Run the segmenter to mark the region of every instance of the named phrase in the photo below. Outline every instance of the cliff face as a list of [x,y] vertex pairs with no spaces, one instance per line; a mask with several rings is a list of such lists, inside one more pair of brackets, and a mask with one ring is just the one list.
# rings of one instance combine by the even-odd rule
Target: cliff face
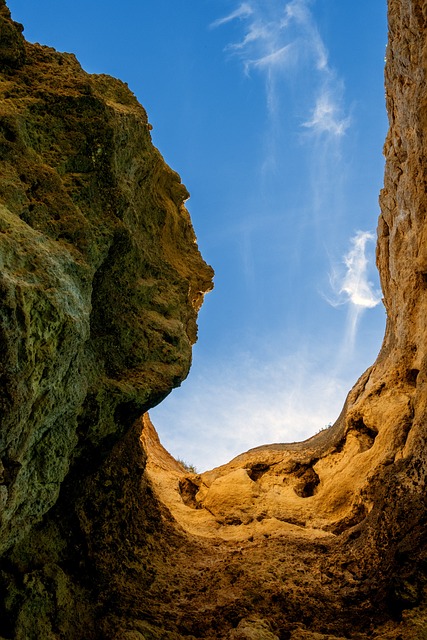
[[187,376],[191,359],[191,345],[196,341],[196,315],[205,292],[211,288],[212,272],[199,255],[189,215],[183,204],[188,195],[177,174],[169,169],[151,142],[146,113],[123,83],[111,78],[85,74],[73,56],[24,42],[20,26],[12,22],[4,2],[0,2],[0,50],[1,86],[0,151],[1,155],[0,220],[1,357],[0,362],[1,451],[0,478],[2,513],[0,548],[5,552],[56,502],[62,480],[77,465],[95,466],[146,409],[155,405]]
[[126,640],[180,639],[330,640],[334,639],[419,640],[426,637],[426,475],[427,372],[426,333],[427,232],[426,215],[427,0],[389,0],[389,39],[386,68],[386,90],[390,127],[385,146],[386,170],[379,223],[377,256],[388,320],[383,347],[374,365],[356,383],[335,426],[301,444],[258,447],[203,475],[188,474],[162,447],[146,412],[185,377],[190,363],[196,313],[213,275],[198,253],[185,207],[186,190],[151,144],[146,114],[121,82],[102,76],[87,76],[72,56],[26,43],[0,0],[1,132],[0,230],[1,298],[2,538],[0,633],[7,639],[66,638]]

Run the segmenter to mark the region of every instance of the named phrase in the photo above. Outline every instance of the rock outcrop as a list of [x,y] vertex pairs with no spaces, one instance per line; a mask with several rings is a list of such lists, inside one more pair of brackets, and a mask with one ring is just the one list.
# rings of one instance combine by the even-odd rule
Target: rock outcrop
[[94,471],[142,413],[159,402],[187,376],[191,360],[191,346],[196,340],[196,316],[205,292],[212,288],[212,270],[201,259],[185,203],[188,193],[177,174],[170,169],[152,144],[146,113],[123,82],[104,76],[87,75],[73,56],[24,42],[21,26],[13,22],[3,0],[0,4],[0,143],[1,165],[0,196],[0,381],[1,442],[0,447],[0,551],[5,555],[29,534],[58,500],[59,493],[77,490]]
[[0,363],[2,544],[0,634],[4,639],[227,640],[420,640],[427,638],[426,547],[427,301],[426,143],[427,121],[427,0],[389,0],[389,39],[386,68],[386,90],[390,127],[385,146],[386,169],[378,231],[377,257],[387,314],[386,336],[377,360],[352,389],[336,425],[303,443],[258,447],[205,474],[188,473],[162,447],[146,412],[187,375],[196,333],[195,318],[204,293],[210,289],[212,273],[198,253],[184,201],[188,193],[151,144],[146,113],[123,84],[108,77],[86,75],[72,56],[24,42],[21,26],[12,22],[4,1],[0,0],[1,135],[0,226],[1,292]]

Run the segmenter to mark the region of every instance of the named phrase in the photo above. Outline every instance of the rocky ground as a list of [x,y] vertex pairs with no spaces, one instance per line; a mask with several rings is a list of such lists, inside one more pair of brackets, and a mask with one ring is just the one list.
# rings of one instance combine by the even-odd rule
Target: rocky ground
[[28,43],[0,0],[0,346],[1,476],[0,638],[4,640],[185,640],[421,640],[427,638],[426,553],[427,294],[426,152],[427,112],[427,0],[389,0],[389,38],[386,67],[386,93],[390,127],[385,145],[386,169],[378,231],[377,257],[388,320],[383,346],[376,362],[354,385],[336,425],[303,443],[258,447],[203,475],[189,473],[164,450],[146,412],[187,376],[196,334],[196,315],[204,295],[211,287],[212,271],[201,259],[184,203],[188,192],[151,144],[147,115],[124,84],[112,78],[85,74],[73,56]]

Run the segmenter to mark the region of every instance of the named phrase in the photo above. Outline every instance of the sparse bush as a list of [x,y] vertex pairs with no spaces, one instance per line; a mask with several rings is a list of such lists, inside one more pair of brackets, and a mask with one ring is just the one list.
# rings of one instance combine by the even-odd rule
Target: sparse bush
[[329,429],[332,425],[332,422],[329,423],[322,428],[321,428],[316,432],[319,433],[320,433],[324,431]]
[[183,468],[186,471],[190,473],[197,473],[197,470],[195,466],[191,464],[189,464],[182,459],[178,458],[177,461]]

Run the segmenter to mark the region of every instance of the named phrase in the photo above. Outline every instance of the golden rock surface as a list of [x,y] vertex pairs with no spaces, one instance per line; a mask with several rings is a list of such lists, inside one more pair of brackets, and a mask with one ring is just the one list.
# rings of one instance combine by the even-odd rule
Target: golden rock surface
[[1,432],[0,499],[2,556],[0,562],[0,638],[10,640],[345,640],[422,640],[427,638],[426,470],[427,380],[427,158],[427,0],[389,0],[389,39],[386,68],[386,93],[390,127],[385,145],[386,167],[378,231],[377,257],[388,324],[380,355],[351,390],[337,424],[302,443],[267,445],[243,453],[227,464],[202,474],[188,472],[164,450],[146,412],[187,375],[196,333],[196,314],[213,275],[199,254],[184,201],[188,193],[152,145],[146,113],[122,82],[84,73],[73,56],[28,43],[0,0],[0,321]]

